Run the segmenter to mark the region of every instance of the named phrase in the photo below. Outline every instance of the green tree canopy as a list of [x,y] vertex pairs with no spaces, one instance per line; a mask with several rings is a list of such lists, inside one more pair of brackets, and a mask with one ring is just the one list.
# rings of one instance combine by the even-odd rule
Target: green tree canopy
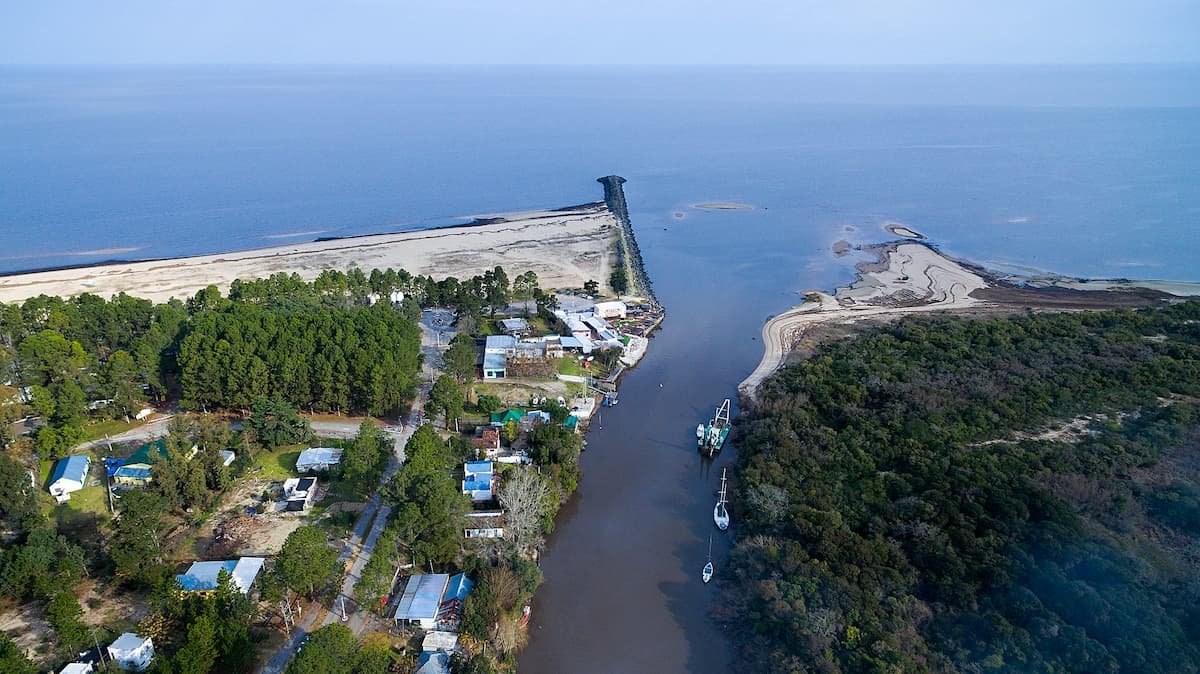
[[316,592],[333,580],[337,574],[337,552],[328,545],[325,535],[318,527],[307,525],[298,528],[289,534],[276,561],[275,572],[285,586],[298,593],[311,597],[315,596]]

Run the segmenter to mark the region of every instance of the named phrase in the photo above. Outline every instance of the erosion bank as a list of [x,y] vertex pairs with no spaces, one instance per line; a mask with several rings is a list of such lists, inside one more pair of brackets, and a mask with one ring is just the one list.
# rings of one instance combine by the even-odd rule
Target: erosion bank
[[1200,284],[1115,280],[1094,281],[1054,276],[1027,277],[998,274],[975,264],[946,256],[928,244],[906,241],[864,248],[878,254],[877,260],[858,264],[859,276],[851,285],[836,289],[832,294],[821,291],[806,292],[804,303],[768,320],[762,330],[764,353],[758,367],[737,387],[744,400],[753,402],[759,385],[785,362],[788,355],[811,328],[868,320],[885,320],[915,313],[935,311],[1010,311],[1023,308],[1060,311],[1158,305],[1178,298],[1200,296]]
[[542,287],[581,287],[589,279],[608,279],[616,263],[613,243],[620,240],[623,224],[603,201],[559,210],[526,212],[492,216],[470,225],[301,243],[252,250],[182,258],[126,262],[36,272],[0,277],[0,302],[15,302],[42,294],[67,297],[89,292],[105,297],[124,292],[158,302],[191,296],[210,284],[226,291],[234,279],[260,278],[277,273],[295,273],[310,281],[326,269],[404,268],[412,274],[463,278],[480,274],[499,265],[515,274],[534,270]]

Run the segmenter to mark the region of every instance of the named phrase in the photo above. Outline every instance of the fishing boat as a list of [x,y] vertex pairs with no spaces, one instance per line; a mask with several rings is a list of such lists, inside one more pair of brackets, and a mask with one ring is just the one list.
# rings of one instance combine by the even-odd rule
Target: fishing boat
[[703,568],[702,573],[702,581],[706,584],[711,580],[714,574],[714,568],[711,555],[711,534],[709,540],[709,548],[707,562]]
[[713,456],[721,450],[730,432],[730,399],[725,399],[714,415],[713,419],[709,421],[707,425],[703,424],[697,427],[697,443],[700,450],[706,452],[709,456]]
[[727,530],[730,520],[726,505],[726,469],[723,468],[720,488],[718,500],[714,508],[714,520],[717,527],[723,531]]

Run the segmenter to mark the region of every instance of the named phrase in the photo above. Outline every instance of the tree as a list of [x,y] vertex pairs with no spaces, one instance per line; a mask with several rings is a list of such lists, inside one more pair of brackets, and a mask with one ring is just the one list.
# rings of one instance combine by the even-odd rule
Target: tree
[[172,671],[177,674],[208,674],[212,669],[218,656],[217,639],[218,621],[211,611],[204,611],[193,619],[187,628],[186,641],[172,659]]
[[317,526],[306,525],[298,528],[289,534],[276,561],[275,572],[286,587],[298,593],[302,593],[312,598],[317,591],[335,578],[337,571],[337,552],[327,544],[325,535]]
[[429,402],[433,410],[445,414],[447,426],[454,420],[458,419],[462,414],[464,402],[462,391],[459,385],[450,375],[442,374],[435,382],[429,394]]
[[537,472],[531,468],[516,468],[506,474],[499,491],[498,499],[505,513],[505,524],[506,536],[516,547],[519,552],[540,544],[543,517],[549,505],[550,490]]
[[287,674],[354,674],[359,655],[359,646],[353,632],[344,625],[334,623],[324,626],[312,633],[287,670]]
[[251,417],[246,422],[246,428],[255,432],[259,440],[271,448],[311,441],[314,436],[308,420],[300,416],[295,408],[284,399],[278,397],[264,398],[254,400]]
[[133,357],[127,351],[117,350],[110,355],[102,370],[102,380],[106,395],[112,400],[112,405],[119,415],[127,418],[139,408],[142,401],[142,392],[138,380],[138,372],[137,365]]
[[16,525],[14,528],[21,530],[29,530],[41,520],[36,493],[30,484],[29,475],[26,468],[7,454],[0,453],[0,517]]
[[373,482],[372,478],[379,474],[388,443],[388,435],[370,420],[366,419],[360,425],[357,436],[344,450],[340,466],[343,478],[350,481],[363,480],[365,484]]
[[616,294],[621,295],[625,294],[628,290],[628,280],[626,271],[624,266],[617,266],[610,275],[609,284]]
[[445,371],[460,383],[465,384],[474,381],[476,372],[476,363],[478,350],[474,340],[468,334],[460,332],[451,340],[450,345],[444,356]]
[[136,490],[125,492],[119,502],[119,511],[113,525],[113,534],[110,545],[110,553],[114,563],[116,577],[134,586],[152,587],[158,584],[166,574],[162,561],[162,552],[160,540],[164,502],[157,493]]
[[77,653],[88,641],[88,629],[80,619],[83,614],[83,610],[72,593],[61,589],[53,597],[47,607],[47,620],[54,629],[58,637],[59,650],[63,655],[72,656]]
[[30,532],[23,544],[11,547],[3,553],[0,576],[0,591],[4,596],[17,599],[46,598],[58,590],[75,586],[83,575],[84,563],[82,550],[69,542],[48,526],[40,525]]
[[595,296],[598,292],[599,288],[599,284],[596,280],[589,280],[584,283],[583,289],[586,294]]
[[6,632],[0,632],[0,671],[10,674],[38,674],[40,670],[33,662],[29,660]]
[[510,419],[503,425],[503,433],[505,441],[510,445],[517,439],[520,429],[518,424],[514,419]]

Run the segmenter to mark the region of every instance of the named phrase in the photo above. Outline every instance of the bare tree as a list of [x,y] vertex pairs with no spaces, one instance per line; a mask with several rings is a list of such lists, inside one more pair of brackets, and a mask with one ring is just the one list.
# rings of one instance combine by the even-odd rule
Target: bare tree
[[532,468],[517,468],[506,477],[501,486],[498,499],[505,512],[505,535],[519,550],[524,551],[541,543],[542,520],[550,490],[541,477]]

